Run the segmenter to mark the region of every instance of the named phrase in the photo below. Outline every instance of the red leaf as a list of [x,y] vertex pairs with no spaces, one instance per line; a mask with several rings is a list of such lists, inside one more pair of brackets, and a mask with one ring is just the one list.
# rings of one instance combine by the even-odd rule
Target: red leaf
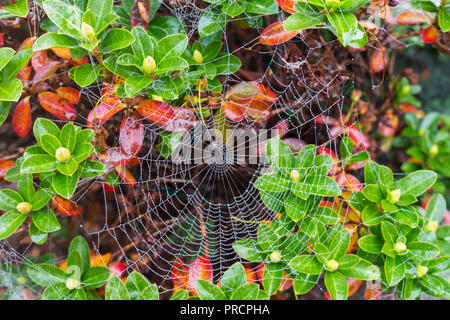
[[176,120],[176,115],[173,106],[170,105],[164,102],[159,101],[155,100],[143,100],[137,107],[136,105],[136,110],[144,117],[148,120],[154,123],[160,127],[163,127],[167,122]]
[[287,133],[289,129],[290,124],[288,120],[284,119],[278,121],[275,126],[274,128],[277,130],[278,130],[277,137],[280,138],[284,137]]
[[397,17],[397,22],[398,24],[407,25],[417,25],[427,23],[427,19],[422,13],[411,11],[407,11],[409,12],[404,12]]
[[131,159],[133,157],[129,155],[124,152],[121,147],[112,147],[107,150],[104,154],[100,155],[101,160],[106,164],[108,165],[115,166],[124,165],[128,163]]
[[337,156],[335,153],[335,152],[328,148],[323,148],[323,147],[317,149],[317,153],[320,155],[321,154],[326,154],[332,157],[333,163],[332,169],[330,170],[329,174],[333,175],[339,172],[340,170],[339,165],[339,161]]
[[305,142],[297,138],[285,138],[282,140],[294,153],[298,153],[306,144]]
[[229,88],[225,97],[226,99],[230,99],[236,101],[242,100],[246,100],[254,98],[258,95],[259,91],[258,87],[252,83],[248,82],[243,82],[234,85],[230,88]]
[[31,73],[32,68],[30,66],[26,66],[20,71],[19,72],[17,77],[21,80],[24,81],[28,81]]
[[386,67],[389,61],[389,59],[387,53],[383,50],[379,49],[375,51],[374,51],[370,58],[370,69],[372,73],[376,74],[382,72]]
[[252,85],[257,87],[258,91],[258,93],[255,97],[255,99],[263,100],[269,102],[275,103],[277,101],[277,97],[275,93],[269,88],[267,88],[262,84],[254,82],[251,82]]
[[44,109],[58,118],[62,120],[75,120],[77,117],[77,112],[74,106],[54,93],[46,91],[38,94],[38,100],[40,104]]
[[44,81],[50,78],[58,69],[60,65],[60,62],[56,61],[50,61],[39,69],[35,74],[33,78],[33,83],[36,84],[36,83]]
[[100,102],[97,106],[92,109],[87,118],[87,126],[92,127],[94,123],[94,120],[96,120],[98,125],[101,125],[117,113],[127,106],[119,100],[115,102]]
[[120,178],[122,178],[122,182],[128,185],[133,185],[137,182],[136,179],[128,168],[127,169],[125,165],[116,165],[115,168],[115,170]]
[[190,109],[183,107],[174,106],[173,109],[177,118],[173,121],[168,121],[161,129],[171,132],[183,132],[189,130],[193,128],[197,122],[197,119],[193,111]]
[[60,88],[56,89],[56,94],[58,95],[69,102],[74,105],[78,104],[80,100],[80,91],[79,91],[76,89],[69,87],[58,87]]
[[178,257],[173,266],[171,270],[171,278],[173,283],[173,287],[174,291],[175,291],[188,288],[189,270],[187,265],[186,265],[181,257]]
[[398,127],[399,121],[398,116],[394,114],[393,113],[391,108],[383,117],[379,123],[379,128],[380,134],[384,137],[393,137]]
[[111,274],[117,276],[117,277],[121,277],[125,271],[126,269],[126,265],[123,263],[117,263],[108,268],[111,270]]
[[2,33],[0,33],[0,47],[2,47],[4,42],[4,38]]
[[345,129],[345,132],[348,133],[348,134],[355,146],[360,147],[364,150],[368,149],[370,144],[368,138],[358,129],[352,125],[351,125]]
[[315,123],[323,125],[334,126],[338,126],[340,125],[339,121],[329,116],[325,115],[321,115],[314,118]]
[[234,103],[232,102],[225,102],[222,107],[222,109],[226,118],[232,121],[239,122],[243,120],[244,120],[244,114],[243,110]]
[[150,19],[150,4],[149,0],[135,0],[135,1],[132,7],[130,21],[131,19],[131,26],[132,28],[138,26],[147,29]]
[[266,102],[262,100],[254,99],[249,99],[245,100],[241,99],[239,102],[235,101],[231,101],[225,102],[223,106],[223,110],[225,115],[229,120],[236,121],[242,121],[244,116],[254,120],[261,121],[267,120],[271,114],[270,110],[271,106]]
[[28,96],[20,101],[17,105],[14,112],[12,122],[13,128],[16,134],[20,137],[26,137],[31,127],[31,113],[29,99],[31,98]]
[[3,179],[4,177],[4,176],[9,169],[15,166],[15,161],[11,160],[1,160],[0,158],[0,179]]
[[52,199],[52,203],[56,210],[60,213],[69,217],[79,215],[84,212],[82,207],[77,205],[76,203],[64,198],[57,195],[55,195]]
[[438,40],[439,36],[439,33],[437,29],[433,26],[430,26],[423,30],[422,35],[422,39],[424,43],[434,43]]
[[336,181],[343,190],[353,192],[361,191],[362,189],[362,185],[358,178],[357,178],[353,175],[346,173],[342,172],[336,177]]
[[31,63],[33,68],[35,72],[38,72],[43,66],[47,64],[47,52],[44,50],[34,52],[31,58]]
[[198,256],[192,264],[189,269],[188,289],[192,295],[196,295],[195,285],[198,280],[206,280],[212,282],[213,278],[212,266],[210,262],[207,257],[203,256]]
[[287,12],[293,14],[297,12],[294,7],[294,6],[297,1],[298,0],[276,0],[279,6],[280,7]]
[[35,40],[36,40],[36,37],[31,37],[27,38],[22,42],[17,51],[19,52],[20,51],[27,49],[31,49],[33,45]]
[[364,296],[364,300],[382,300],[382,293],[381,286],[378,282],[374,281],[372,281],[367,283]]
[[120,144],[122,148],[125,153],[130,155],[134,155],[138,153],[142,146],[143,141],[144,137],[144,127],[141,120],[136,117],[135,114],[131,114],[131,115],[124,117],[121,124],[119,139]]
[[259,41],[261,44],[270,45],[276,45],[287,41],[293,38],[300,33],[297,31],[284,31],[283,21],[279,21],[272,24],[267,27],[261,34]]

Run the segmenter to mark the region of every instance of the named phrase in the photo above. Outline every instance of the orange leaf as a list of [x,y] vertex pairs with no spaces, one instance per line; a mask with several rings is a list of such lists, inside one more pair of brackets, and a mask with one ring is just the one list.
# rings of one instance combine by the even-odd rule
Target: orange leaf
[[35,72],[38,72],[41,68],[47,64],[47,52],[44,50],[34,52],[31,58],[31,64]]
[[45,91],[47,92],[41,92],[38,96],[38,100],[40,104],[44,109],[52,114],[58,118],[62,120],[75,120],[77,117],[77,112],[73,105],[66,101],[56,94],[51,92]]
[[123,165],[127,164],[132,158],[133,157],[129,155],[124,152],[121,147],[112,147],[107,150],[104,154],[100,155],[101,160],[105,163],[105,164],[114,166]]
[[150,4],[149,0],[135,0],[133,5],[132,8],[130,17],[131,25],[132,28],[137,26],[142,28],[147,29],[150,19]]
[[427,23],[427,18],[421,13],[412,11],[408,11],[400,14],[397,18],[397,22],[398,24],[407,25],[416,25],[423,24]]
[[130,171],[130,170],[125,167],[125,165],[117,165],[116,167],[115,165],[115,170],[117,173],[122,179],[125,184],[132,185],[136,183],[137,182],[136,179]]
[[174,291],[175,291],[188,288],[189,270],[188,266],[186,265],[181,257],[178,257],[173,266],[171,270],[171,278],[173,283],[173,287]]
[[13,128],[16,134],[20,137],[26,137],[31,127],[31,113],[29,99],[31,98],[28,96],[20,101],[17,105],[14,112],[12,122]]
[[300,33],[297,31],[284,31],[283,21],[279,21],[272,24],[267,27],[261,34],[259,41],[261,44],[270,45],[276,45],[287,41],[293,38]]
[[55,195],[52,199],[52,203],[56,210],[60,213],[64,215],[69,217],[78,215],[82,214],[83,210],[83,208],[82,207],[77,205],[76,203],[57,195]]
[[298,0],[276,0],[279,6],[280,7],[287,12],[293,14],[297,12],[294,7],[294,6],[297,1]]
[[203,256],[198,256],[195,260],[190,267],[189,270],[188,289],[192,295],[197,295],[195,288],[196,281],[201,279],[206,280],[212,282],[213,278],[212,267],[211,263],[207,257]]
[[32,67],[28,66],[26,66],[19,72],[17,77],[21,80],[24,81],[28,81],[31,73]]
[[15,162],[12,160],[0,160],[0,179],[3,179],[6,172],[11,168],[15,166]]
[[80,91],[79,91],[76,89],[69,87],[58,87],[60,88],[56,89],[56,94],[58,95],[69,102],[74,105],[78,104],[80,100]]
[[358,178],[357,178],[353,175],[346,173],[342,172],[337,176],[336,181],[342,189],[347,191],[354,192],[360,191],[362,189],[362,185]]
[[424,43],[430,43],[428,44],[434,43],[438,40],[439,36],[439,33],[437,29],[433,26],[430,26],[423,30],[422,35],[422,39]]
[[126,154],[133,155],[138,153],[142,146],[143,141],[144,137],[144,127],[140,119],[136,118],[135,114],[132,114],[123,118],[120,129],[119,141],[121,146],[123,150]]
[[383,50],[379,49],[379,50],[374,51],[370,57],[370,69],[372,73],[376,74],[382,72],[386,67],[389,61],[387,53]]
[[51,61],[49,62],[48,62],[44,65],[34,74],[33,79],[33,85],[36,85],[35,84],[46,80],[53,76],[54,74],[58,69],[60,65],[60,62],[56,61]]

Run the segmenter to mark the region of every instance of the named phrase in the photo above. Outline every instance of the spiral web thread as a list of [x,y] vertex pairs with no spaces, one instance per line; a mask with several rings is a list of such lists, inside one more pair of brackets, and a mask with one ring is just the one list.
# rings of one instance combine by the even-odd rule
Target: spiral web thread
[[[138,270],[158,284],[160,293],[169,296],[172,291],[171,270],[177,257],[181,257],[189,265],[197,256],[205,254],[205,247],[213,266],[215,283],[220,279],[223,273],[232,263],[239,261],[256,269],[256,263],[250,264],[237,256],[230,245],[241,238],[256,238],[257,224],[247,222],[273,219],[274,213],[264,206],[253,183],[268,168],[268,164],[224,166],[199,164],[173,164],[170,158],[162,158],[157,149],[158,128],[145,121],[145,140],[152,148],[140,150],[139,157],[140,165],[129,168],[139,181],[131,186],[121,183],[112,196],[105,193],[103,180],[99,178],[81,180],[73,199],[83,207],[93,205],[85,200],[91,192],[96,192],[96,215],[104,215],[104,223],[95,225],[85,220],[87,215],[79,215],[79,231],[85,236],[94,253],[101,254],[112,252],[112,261],[121,261],[127,265],[127,272]],[[272,119],[281,120],[287,112],[301,120],[296,124],[291,123],[287,136],[302,139],[307,136],[307,143],[315,143],[317,147],[328,147],[339,155],[339,143],[344,134],[331,137],[331,126],[315,124],[314,119],[324,115],[339,119],[344,118],[344,88],[340,85],[337,99],[332,99],[331,84],[338,80],[339,74],[327,78],[324,83],[317,77],[310,81],[312,59],[321,57],[323,47],[333,48],[337,43],[333,40],[322,45],[309,46],[302,33],[289,42],[274,46],[261,46],[257,44],[262,27],[254,38],[236,48],[228,46],[233,36],[230,21],[224,31],[223,42],[230,52],[244,57],[248,54],[264,55],[266,60],[265,71],[256,81],[265,85],[276,93],[278,100],[270,107],[274,112]],[[0,241],[0,256],[6,269],[0,272],[1,286],[9,287],[20,295],[21,289],[8,282],[6,275],[8,268],[22,263],[30,265],[23,257],[36,252],[36,245],[32,244],[16,246],[17,240],[26,236],[26,229],[21,229],[13,238]],[[193,39],[200,16],[206,7],[205,3],[176,0],[169,3],[165,2],[161,6],[186,24],[188,37]],[[239,73],[220,78],[226,92],[233,84],[249,81]],[[82,94],[94,101],[100,100],[99,89],[103,85],[99,82],[81,90]],[[291,49],[290,43],[301,45],[304,56],[294,61],[287,61],[286,52]],[[232,129],[250,129],[261,125],[249,120],[239,123],[229,123]],[[51,236],[42,247],[43,252],[51,252],[56,243]],[[270,22],[283,20],[286,16],[281,10]],[[87,119],[80,115],[76,124],[85,127]],[[121,120],[116,117],[108,121],[118,128]],[[65,250],[58,253],[58,264],[65,259]],[[333,75],[332,64],[326,63],[324,67]],[[288,73],[290,82],[283,81],[280,75]],[[329,96],[330,104],[323,104],[323,96]],[[325,293],[324,283],[318,283],[320,290]],[[31,30],[31,36],[37,35],[38,30]],[[37,4],[33,3],[30,9],[36,9]],[[140,210],[131,210],[134,205]],[[117,139],[114,146],[119,146]]]

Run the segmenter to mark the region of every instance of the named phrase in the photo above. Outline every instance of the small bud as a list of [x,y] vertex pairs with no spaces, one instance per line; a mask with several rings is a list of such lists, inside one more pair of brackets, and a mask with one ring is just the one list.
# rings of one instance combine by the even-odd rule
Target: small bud
[[437,229],[439,224],[438,221],[431,221],[429,222],[428,222],[425,228],[426,231],[431,232],[436,232]]
[[398,243],[395,243],[394,247],[394,251],[397,253],[402,253],[406,251],[407,249],[407,247],[405,243],[401,242],[396,242]]
[[72,278],[68,278],[66,281],[66,287],[70,290],[72,290],[78,288],[81,284],[79,280]]
[[417,268],[417,275],[418,277],[422,277],[425,276],[428,271],[428,268],[425,266],[421,266],[420,264]]
[[401,191],[400,189],[397,189],[390,191],[390,194],[391,202],[395,204],[396,203],[398,202],[401,196]]
[[199,64],[203,63],[203,57],[200,51],[196,50],[194,50],[193,57],[194,61]]
[[300,180],[300,175],[298,171],[296,170],[292,170],[290,174],[291,180],[294,182],[298,183]]
[[420,136],[424,136],[425,135],[425,131],[426,130],[422,129],[421,130],[420,129],[418,133],[419,135]]
[[411,86],[409,85],[404,86],[401,90],[401,92],[404,96],[405,95],[409,94],[411,90]]
[[23,276],[18,276],[16,280],[17,284],[21,285],[25,285],[23,284],[27,283],[27,278]]
[[84,39],[86,39],[91,42],[95,42],[95,31],[92,26],[84,22],[82,22],[82,35]]
[[157,68],[156,63],[156,62],[153,57],[149,56],[144,59],[142,67],[144,72],[144,73],[148,75],[153,73],[156,69]]
[[430,149],[430,154],[433,158],[435,156],[439,153],[439,149],[437,145],[435,144],[433,144]]
[[280,252],[276,251],[275,251],[270,254],[270,261],[274,263],[277,263],[281,261],[281,256]]
[[325,263],[326,267],[332,271],[336,271],[339,267],[339,263],[337,261],[333,259],[334,260],[330,260]]
[[60,162],[65,162],[69,161],[72,157],[70,152],[67,148],[61,147],[55,151],[55,158]]
[[22,202],[17,204],[16,208],[20,213],[24,214],[28,214],[32,209],[32,207],[30,203],[28,202]]

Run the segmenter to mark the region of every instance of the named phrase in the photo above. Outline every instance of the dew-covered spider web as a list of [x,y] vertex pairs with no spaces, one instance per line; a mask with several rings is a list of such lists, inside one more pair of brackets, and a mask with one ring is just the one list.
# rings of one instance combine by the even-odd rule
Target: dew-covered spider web
[[[242,62],[242,68],[234,74],[219,77],[224,93],[237,84],[255,82],[273,91],[278,99],[270,104],[270,117],[262,122],[248,117],[238,122],[226,120],[226,125],[236,136],[232,147],[219,140],[202,142],[193,146],[189,163],[178,163],[171,157],[163,157],[158,149],[160,129],[144,118],[145,132],[144,145],[136,159],[126,166],[137,181],[130,184],[121,178],[114,191],[107,190],[103,177],[81,180],[72,200],[84,210],[83,214],[69,218],[58,215],[64,231],[51,234],[45,244],[39,246],[27,241],[27,228],[20,228],[14,236],[0,242],[0,256],[6,266],[12,268],[22,264],[29,265],[34,262],[24,260],[26,256],[55,252],[59,263],[66,259],[68,243],[78,232],[87,239],[94,254],[111,253],[110,261],[126,263],[128,273],[136,269],[158,285],[160,294],[167,299],[174,290],[172,276],[175,272],[179,277],[178,282],[185,283],[190,275],[185,271],[199,255],[207,257],[212,264],[214,284],[218,282],[226,270],[236,261],[241,262],[255,274],[260,264],[239,258],[231,245],[242,238],[256,238],[256,230],[260,224],[275,219],[278,215],[263,204],[258,191],[252,186],[259,176],[271,169],[264,159],[264,145],[252,137],[251,133],[269,129],[267,138],[278,136],[297,152],[306,144],[313,144],[318,148],[329,148],[339,157],[337,166],[342,165],[340,142],[349,133],[341,128],[353,124],[361,134],[356,117],[346,119],[350,104],[352,91],[364,80],[375,87],[382,80],[360,70],[363,52],[344,50],[335,37],[326,38],[321,32],[322,26],[303,31],[290,41],[272,46],[258,44],[262,30],[270,24],[284,19],[289,15],[281,10],[278,14],[252,17],[252,22],[260,26],[247,27],[245,18],[230,19],[223,31],[224,50],[237,56]],[[198,38],[197,27],[201,16],[209,4],[201,1],[172,0],[163,2],[155,17],[173,15],[184,25],[191,43]],[[102,81],[81,89],[85,104],[75,123],[86,128],[87,115],[101,97]],[[108,132],[107,143],[111,148],[119,146],[118,134],[123,113],[119,113],[104,124],[104,132]],[[202,154],[210,144],[219,151],[227,150],[227,161],[206,161]],[[209,116],[198,120],[195,130],[214,129],[216,113],[211,112]],[[258,149],[259,161],[253,162],[247,157],[237,162],[235,150],[247,150]],[[326,288],[320,278],[317,283],[318,289],[309,294],[311,299],[322,298]],[[347,208],[346,200],[323,199],[335,203],[335,211]],[[43,13],[34,2],[30,7],[37,20],[45,18]],[[22,289],[4,279],[1,285],[11,287],[19,296]],[[31,36],[39,36],[39,23],[30,24]],[[369,41],[366,51],[381,50],[375,41]],[[356,233],[362,228],[362,224],[352,223],[346,226]],[[362,168],[347,171],[363,180]],[[33,115],[51,116],[38,108]],[[343,191],[350,191],[351,183],[342,185]],[[355,80],[355,72],[368,78]],[[198,92],[191,90],[185,93],[196,97]],[[382,25],[378,32],[389,36]],[[62,126],[64,121],[52,119]],[[184,263],[174,263],[180,257]],[[94,57],[90,57],[91,63],[96,63]],[[355,149],[363,150],[361,145]]]

